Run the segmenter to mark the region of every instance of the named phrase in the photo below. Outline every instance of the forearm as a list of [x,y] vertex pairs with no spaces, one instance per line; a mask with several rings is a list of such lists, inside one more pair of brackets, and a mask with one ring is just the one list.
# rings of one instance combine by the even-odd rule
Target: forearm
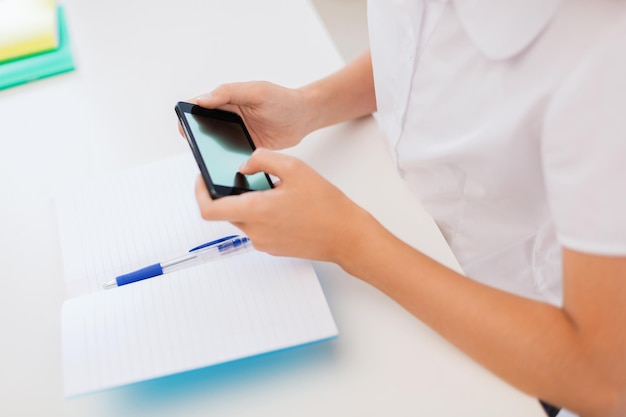
[[320,80],[305,86],[300,89],[307,98],[311,118],[309,122],[309,132],[317,129],[370,114],[376,110],[376,103],[371,58],[369,51],[360,56],[340,70]]
[[[349,272],[383,291],[417,317],[484,366],[518,388],[534,396],[578,411],[585,415],[594,415],[594,411],[603,410],[609,415],[615,402],[617,384],[611,383],[615,376],[608,369],[602,352],[598,352],[593,340],[585,339],[576,325],[565,311],[549,305],[520,297],[485,286],[458,274],[399,241],[375,222],[368,221],[368,236],[377,235],[374,239],[362,239],[362,246],[350,248],[339,260],[340,265]],[[369,246],[368,242],[378,242],[376,247]],[[365,220],[358,222],[362,231]]]

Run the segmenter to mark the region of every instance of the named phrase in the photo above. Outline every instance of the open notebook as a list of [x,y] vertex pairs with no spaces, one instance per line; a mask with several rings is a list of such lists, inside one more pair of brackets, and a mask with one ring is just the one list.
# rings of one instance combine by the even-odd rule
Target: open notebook
[[57,196],[56,205],[68,296],[62,308],[62,327],[64,390],[66,396],[72,396],[199,368],[335,337],[337,329],[317,278],[310,262],[298,259],[274,257],[253,250],[208,261],[164,275],[109,290],[103,290],[102,285],[116,276],[147,265],[175,257],[198,245],[222,236],[241,233],[228,223],[202,221],[192,192],[198,169],[190,154],[185,154],[126,172],[120,175],[68,190]]

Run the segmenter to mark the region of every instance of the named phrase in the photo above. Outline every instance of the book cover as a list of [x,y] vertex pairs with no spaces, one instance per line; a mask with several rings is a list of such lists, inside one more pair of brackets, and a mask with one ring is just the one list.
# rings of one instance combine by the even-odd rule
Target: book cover
[[0,2],[0,62],[54,49],[58,47],[58,30],[57,9],[55,0],[5,0]]
[[35,80],[61,73],[73,70],[75,68],[70,46],[67,27],[63,9],[60,5],[57,9],[59,47],[51,51],[0,63],[0,90]]

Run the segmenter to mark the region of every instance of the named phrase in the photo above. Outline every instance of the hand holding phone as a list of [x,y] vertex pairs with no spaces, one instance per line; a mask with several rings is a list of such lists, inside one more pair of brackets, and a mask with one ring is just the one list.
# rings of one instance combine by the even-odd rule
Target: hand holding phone
[[178,102],[175,108],[176,113],[180,121],[185,136],[190,146],[210,195],[214,199],[229,195],[236,195],[246,192],[273,188],[273,183],[267,174],[261,173],[245,176],[239,172],[239,168],[251,155],[255,148],[254,144],[241,118],[238,114],[217,109],[207,109],[190,103]]

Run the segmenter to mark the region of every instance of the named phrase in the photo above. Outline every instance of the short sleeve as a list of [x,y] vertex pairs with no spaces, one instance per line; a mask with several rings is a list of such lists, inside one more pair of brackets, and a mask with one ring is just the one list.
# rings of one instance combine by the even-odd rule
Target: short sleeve
[[541,146],[542,159],[547,196],[561,244],[573,250],[596,254],[614,256],[626,255],[626,30],[622,29],[613,33],[606,41],[596,46],[587,57],[560,86],[547,107]]

